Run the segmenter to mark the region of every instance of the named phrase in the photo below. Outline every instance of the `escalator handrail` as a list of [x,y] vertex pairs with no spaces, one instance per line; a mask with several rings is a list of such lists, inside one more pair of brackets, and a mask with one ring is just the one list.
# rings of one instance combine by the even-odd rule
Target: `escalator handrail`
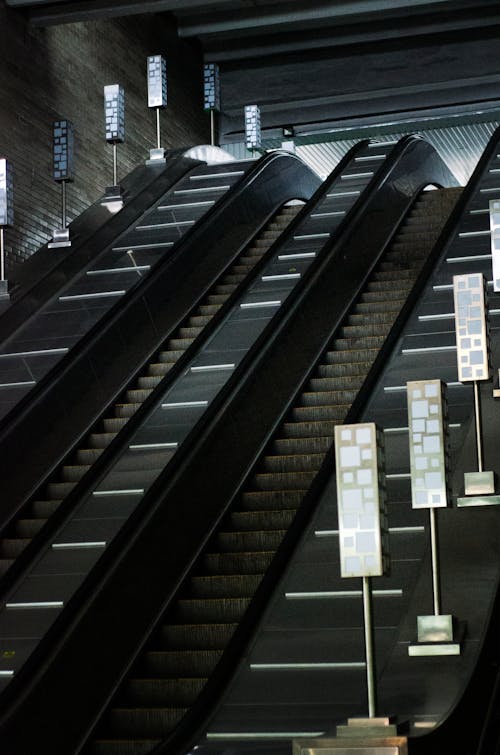
[[[308,198],[321,181],[302,161],[288,153],[276,152],[262,158],[235,185],[226,198],[209,211],[201,224],[188,231],[178,245],[177,252],[158,264],[154,273],[144,280],[113,308],[104,322],[98,322],[56,367],[41,380],[23,406],[13,414],[9,426],[0,431],[0,455],[7,461],[18,443],[22,445],[26,456],[37,451],[37,467],[27,468],[25,476],[16,475],[13,469],[3,480],[7,505],[1,513],[3,523],[7,521],[37,486],[41,468],[53,468],[65,454],[68,443],[85,434],[99,416],[103,407],[126,386],[130,378],[131,355],[142,362],[155,351],[163,340],[163,327],[174,328],[191,308],[193,300],[180,302],[168,294],[188,285],[203,294],[212,282],[206,275],[219,275],[218,266],[224,268],[244,247],[257,226],[261,226],[274,211],[276,204],[291,198],[286,177],[293,176],[299,186],[293,189]],[[75,393],[70,390],[84,367],[92,372],[93,384],[108,392],[104,398],[94,390],[86,399],[88,404],[78,403],[79,416],[62,416],[61,402]],[[46,427],[53,421],[53,417],[58,417],[58,434],[51,436],[50,443],[39,449],[41,438],[46,443]],[[270,193],[256,203],[254,193],[264,186],[275,188],[276,198]],[[181,285],[182,270],[190,263],[190,275]],[[194,260],[204,262],[196,269],[191,269]],[[233,224],[234,218],[242,218],[242,224]],[[121,344],[126,334],[127,352]],[[110,347],[115,349],[111,365]],[[74,431],[75,421],[81,422],[79,428]],[[210,248],[212,253],[202,256]],[[105,367],[104,379],[101,374]]]
[[[108,611],[113,594],[117,609],[121,609],[124,604],[135,604],[138,620],[145,629],[149,629],[152,620],[144,615],[146,604],[151,602],[151,591],[146,595],[137,596],[132,588],[137,565],[144,571],[154,567],[154,574],[161,572],[171,583],[164,598],[164,605],[151,607],[156,616],[178,589],[186,572],[192,564],[218,521],[226,509],[227,500],[218,501],[218,514],[199,509],[198,521],[193,521],[187,539],[187,543],[183,543],[186,533],[175,532],[175,538],[178,549],[185,548],[185,560],[181,562],[176,558],[176,575],[163,569],[167,562],[157,562],[151,554],[153,544],[161,548],[162,557],[168,561],[170,555],[163,536],[159,542],[158,514],[176,517],[177,512],[170,499],[169,506],[158,505],[157,497],[161,501],[167,492],[163,485],[163,481],[160,477],[145,498],[151,508],[141,523],[141,528],[131,535],[128,545],[102,585],[94,584],[95,592],[87,606],[80,605],[73,622],[74,633],[73,640],[79,645],[79,637],[90,643],[101,638],[102,625],[98,634],[96,622],[101,612]],[[376,256],[368,265],[365,259],[361,264],[363,268],[363,280],[368,275],[394,232],[394,227],[405,213],[405,207],[399,206],[391,215],[389,220],[385,218],[386,227],[374,233],[368,218],[364,217],[365,212],[375,212],[395,190],[396,178],[401,181],[405,160],[413,159],[412,181],[422,186],[430,182],[454,182],[452,177],[430,146],[420,139],[404,138],[393,151],[387,167],[381,171],[379,180],[375,182],[373,196],[366,200],[360,208],[352,228],[340,235],[332,244],[332,253],[329,258],[339,264],[345,264],[343,253],[351,240],[362,240],[363,232],[366,236],[365,252],[372,244],[371,250]],[[206,488],[207,482],[192,476],[191,471],[192,462],[201,448],[209,450],[203,462],[210,470],[210,453],[215,451],[220,438],[214,444],[213,427],[206,426],[200,433],[199,439],[168,487],[171,493],[188,469],[189,484]],[[58,671],[53,664],[46,671],[59,688],[64,685],[66,678],[74,678],[74,670],[70,672],[70,659],[79,663],[83,661],[82,655],[77,660],[70,648],[71,642],[63,643],[57,665]],[[269,353],[284,329],[280,326],[271,338],[264,333],[262,337],[267,338],[264,356],[253,359],[252,366],[241,381],[246,389],[259,384],[254,380],[264,358],[269,358]],[[312,283],[286,307],[286,319],[292,316],[301,321],[301,306],[307,297],[308,302],[314,298],[308,294],[322,283],[322,270],[316,270]],[[231,401],[233,394],[242,397],[241,384],[236,387],[234,382],[221,398],[212,425],[228,416],[224,411]],[[40,692],[31,687],[29,705],[39,706],[43,700],[47,702],[47,695],[40,696]],[[357,279],[344,296],[350,302],[364,282]],[[119,655],[124,650],[118,647],[124,637],[120,635],[111,650]],[[262,442],[252,442],[254,456],[260,453]],[[197,495],[195,490],[193,496],[184,500],[187,505],[196,505]],[[346,304],[342,302],[338,307],[340,321],[343,317]],[[174,536],[168,525],[160,530],[167,536]],[[224,464],[226,470],[231,470],[231,460],[226,458]],[[231,433],[240,418],[236,416],[231,422]],[[223,439],[223,447],[233,452],[234,448]],[[287,347],[286,340],[281,337],[280,342],[282,349]],[[15,707],[17,714],[21,714],[20,699]],[[25,688],[22,697],[24,702],[29,691]],[[245,457],[246,472],[251,461]],[[382,236],[386,240],[381,249],[380,244]],[[113,622],[109,621],[107,628],[111,631]],[[405,191],[409,190],[408,181],[405,181]],[[234,486],[234,481],[230,481],[228,490]],[[142,559],[135,560],[140,550]],[[86,668],[93,661],[87,658]],[[404,204],[408,205],[410,201],[407,197]],[[430,166],[434,166],[434,171],[430,171]],[[337,266],[331,264],[332,271]],[[193,535],[198,543],[193,543]],[[118,582],[121,587],[116,590]],[[419,172],[426,174],[420,177]],[[309,354],[305,358],[309,361]],[[295,380],[293,374],[290,379]]]

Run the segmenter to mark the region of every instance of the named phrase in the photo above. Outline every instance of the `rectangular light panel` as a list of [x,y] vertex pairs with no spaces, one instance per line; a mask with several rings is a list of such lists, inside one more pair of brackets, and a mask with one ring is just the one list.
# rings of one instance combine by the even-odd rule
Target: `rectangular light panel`
[[125,138],[124,113],[125,107],[124,90],[119,84],[104,86],[104,93],[105,118],[106,132],[106,140],[112,143],[123,142]]
[[248,149],[261,148],[261,131],[260,110],[257,105],[247,105],[245,108],[245,136],[246,146]]
[[11,163],[5,158],[0,158],[0,226],[12,226],[14,222],[13,182]]
[[220,77],[219,66],[214,63],[204,65],[204,110],[209,111],[215,111],[220,112]]
[[359,577],[380,576],[384,574],[388,565],[387,528],[385,505],[385,483],[382,466],[383,462],[382,436],[373,422],[360,424],[336,426],[335,431],[335,448],[337,479],[337,495],[341,573],[341,577]]
[[154,56],[149,56],[147,60],[148,101],[148,107],[153,108],[165,108],[167,105],[167,84],[166,61],[164,57],[159,54]]
[[460,382],[468,382],[478,380],[487,380],[489,376],[489,342],[486,315],[486,283],[483,274],[469,274],[453,276],[453,287],[454,293],[458,378]]
[[409,438],[412,497],[412,507],[416,509],[446,507],[448,503],[446,472],[448,459],[448,437],[447,406],[444,383],[439,380],[413,381],[407,383]]
[[55,181],[72,181],[74,174],[74,131],[72,122],[68,120],[59,120],[54,122],[53,127],[53,176]]
[[493,278],[493,289],[495,292],[500,291],[500,199],[496,200],[490,200],[489,205],[489,211],[491,242],[492,266]]

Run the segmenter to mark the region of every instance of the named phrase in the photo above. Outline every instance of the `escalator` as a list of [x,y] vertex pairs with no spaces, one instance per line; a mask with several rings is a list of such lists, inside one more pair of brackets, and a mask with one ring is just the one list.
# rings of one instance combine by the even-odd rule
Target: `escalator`
[[[302,281],[297,293],[273,324],[273,333],[265,331],[258,344],[260,355],[256,358],[252,352],[215,403],[212,413],[217,420],[217,433],[205,420],[171,477],[162,475],[151,486],[143,502],[143,511],[149,512],[142,522],[136,519],[118,565],[87,598],[86,611],[77,610],[70,640],[65,640],[56,663],[51,663],[42,670],[43,684],[38,674],[32,677],[28,695],[13,705],[12,715],[3,718],[2,733],[12,752],[21,752],[29,732],[15,732],[16,721],[30,710],[29,718],[43,726],[48,719],[44,710],[51,696],[75,678],[85,687],[85,676],[91,673],[94,693],[106,684],[103,676],[124,667],[124,658],[130,657],[132,644],[141,644],[161,607],[177,592],[179,580],[192,562],[193,555],[224,512],[226,496],[232,497],[236,480],[244,477],[249,465],[249,448],[261,450],[262,438],[279,419],[269,422],[269,414],[283,414],[282,399],[276,400],[276,395],[293,395],[290,388],[314,362],[313,355],[322,353],[322,344],[333,323],[344,317],[353,299],[362,289],[383,250],[391,240],[400,221],[425,183],[454,183],[426,144],[406,141],[395,155],[392,172],[388,172],[374,200],[360,208],[356,222],[331,242],[332,255],[322,255],[317,265]],[[296,353],[300,345],[298,361],[285,359],[286,368],[273,383],[265,382],[269,372],[266,363],[274,353]],[[78,718],[82,721],[92,719],[101,703],[78,696]],[[66,730],[75,724],[75,705],[60,698]],[[115,611],[133,605],[133,613],[128,612],[125,630],[117,637]],[[248,402],[249,390],[258,392],[271,385],[274,389],[269,401]],[[57,750],[69,732],[51,730],[53,747]],[[225,464],[219,451],[222,439],[235,464]],[[363,257],[346,254],[349,248],[363,248]],[[179,520],[181,512],[190,522],[189,533]],[[286,519],[278,509],[278,533]],[[115,636],[112,645],[107,642],[107,634],[112,629]],[[237,427],[247,412],[242,425],[247,430],[243,436]],[[243,411],[230,412],[239,399]],[[148,590],[137,592],[139,584],[148,584]],[[159,585],[153,575],[159,573],[164,577]],[[71,731],[72,742],[79,736],[78,731]],[[392,208],[383,219],[388,200]],[[303,340],[304,329],[309,330],[309,339]],[[125,742],[123,751],[135,751]],[[258,581],[248,574],[247,584]],[[208,489],[211,493],[209,501],[204,494]],[[185,496],[186,484],[192,494]],[[317,326],[311,334],[311,321]],[[203,575],[197,589],[203,588]],[[160,738],[169,733],[163,728]],[[374,344],[362,343],[364,349]],[[161,506],[163,498],[169,505]],[[347,338],[357,335],[351,331]]]
[[[294,156],[276,152],[250,164],[198,165],[157,200],[127,232],[116,238],[63,286],[0,346],[1,392],[6,414],[0,424],[0,451],[8,473],[4,480],[6,505],[2,513],[2,525],[6,524],[51,468],[61,460],[75,439],[87,431],[103,410],[127,384],[133,363],[141,364],[160,347],[165,334],[176,327],[208,287],[280,207],[290,199],[307,199],[320,183],[316,176]],[[31,461],[19,475],[19,449]]]

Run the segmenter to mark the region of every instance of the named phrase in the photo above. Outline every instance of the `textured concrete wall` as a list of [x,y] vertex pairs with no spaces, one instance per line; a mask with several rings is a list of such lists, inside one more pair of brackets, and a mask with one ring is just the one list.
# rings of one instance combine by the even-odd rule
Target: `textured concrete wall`
[[68,187],[68,214],[70,219],[98,198],[106,186],[112,184],[112,148],[104,141],[103,88],[104,84],[117,83],[124,85],[126,101],[126,142],[119,146],[119,175],[123,176],[147,157],[149,149],[155,145],[155,114],[147,108],[146,56],[163,53],[167,59],[169,86],[169,108],[162,113],[163,146],[173,148],[209,141],[209,126],[203,107],[202,59],[196,48],[178,40],[173,28],[164,16],[151,15],[42,28],[31,27],[19,13],[6,9],[0,0],[0,27],[3,31],[0,52],[0,156],[7,156],[14,167],[15,213],[15,228],[6,232],[7,266],[27,258],[51,237],[53,229],[60,225],[60,187],[52,181],[52,122],[61,118],[72,119],[75,129],[75,182]]

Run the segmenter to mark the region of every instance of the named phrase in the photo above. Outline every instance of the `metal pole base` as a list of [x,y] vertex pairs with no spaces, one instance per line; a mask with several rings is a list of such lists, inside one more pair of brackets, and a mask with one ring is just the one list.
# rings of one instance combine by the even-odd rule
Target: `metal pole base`
[[148,160],[146,160],[146,165],[157,165],[162,163],[166,163],[165,149],[160,147],[161,148],[155,148],[150,150],[150,156]]
[[380,732],[377,738],[365,738],[361,736],[352,739],[332,738],[321,737],[313,739],[293,741],[293,755],[331,755],[332,751],[337,755],[369,755],[408,755],[408,741],[406,737],[386,735]]
[[454,620],[452,615],[439,615],[417,616],[417,643],[409,645],[408,650],[409,657],[437,656],[450,655],[460,655],[460,642],[454,641]]
[[56,248],[71,247],[71,244],[69,228],[54,229],[52,241],[48,243],[48,248]]
[[8,280],[0,280],[0,301],[5,301],[10,299],[10,295],[8,291]]
[[120,185],[115,185],[106,188],[104,196],[100,201],[100,205],[106,206],[109,211],[113,213],[117,212],[123,208],[124,202],[124,191]]

